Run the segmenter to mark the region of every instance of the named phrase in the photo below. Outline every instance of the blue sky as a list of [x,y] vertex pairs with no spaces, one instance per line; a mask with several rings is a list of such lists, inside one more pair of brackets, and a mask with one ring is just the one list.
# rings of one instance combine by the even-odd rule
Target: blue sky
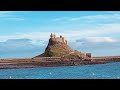
[[47,45],[50,33],[56,33],[57,36],[62,35],[66,37],[70,46],[75,50],[79,50],[83,52],[90,52],[95,56],[116,55],[120,55],[120,12],[118,11],[0,11],[0,58],[28,57],[32,57],[34,56],[42,53]]

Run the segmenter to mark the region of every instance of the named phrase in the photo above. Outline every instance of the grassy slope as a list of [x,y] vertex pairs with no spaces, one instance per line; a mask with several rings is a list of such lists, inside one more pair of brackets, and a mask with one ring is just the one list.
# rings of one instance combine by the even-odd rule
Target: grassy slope
[[82,57],[81,52],[75,51],[73,51],[68,45],[61,43],[57,43],[59,44],[52,45],[46,48],[48,49],[42,54],[38,56],[36,57],[40,57],[39,56],[42,57],[58,57],[71,58],[81,58]]

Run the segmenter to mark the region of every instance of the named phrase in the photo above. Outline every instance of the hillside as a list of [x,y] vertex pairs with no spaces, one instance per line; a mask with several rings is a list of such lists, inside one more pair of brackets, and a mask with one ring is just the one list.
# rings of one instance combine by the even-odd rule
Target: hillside
[[76,52],[72,49],[71,48],[68,44],[66,39],[65,41],[65,38],[61,36],[60,37],[56,37],[56,36],[51,34],[48,44],[44,52],[43,54],[42,52],[42,54],[35,57],[59,57],[74,58],[78,58],[82,57],[82,53],[77,51]]

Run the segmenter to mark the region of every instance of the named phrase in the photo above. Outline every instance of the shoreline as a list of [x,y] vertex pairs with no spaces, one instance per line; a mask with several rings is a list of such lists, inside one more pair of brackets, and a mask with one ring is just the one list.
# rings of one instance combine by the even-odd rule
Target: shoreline
[[[54,63],[51,63],[51,62],[49,63],[44,62],[44,63],[41,64],[41,63],[40,64],[39,63],[37,64],[37,63],[36,64],[35,63],[33,64],[32,63],[28,63],[26,64],[24,63],[24,64],[7,64],[5,65],[4,63],[3,65],[0,65],[0,71],[1,69],[20,69],[20,68],[59,67],[59,66],[81,66],[82,65],[83,66],[84,65],[106,64],[106,62],[64,62],[64,63],[61,62],[61,63],[58,64],[55,64],[59,62],[54,62]],[[109,62],[110,63],[110,62]],[[39,65],[38,64],[39,64]]]
[[113,57],[113,56],[111,57],[93,57],[89,59],[83,59],[85,60],[77,59],[66,59],[64,60],[59,57],[49,57],[33,58],[25,58],[21,59],[23,58],[15,59],[0,59],[0,69],[12,69],[27,68],[31,68],[46,67],[51,67],[66,66],[76,66],[91,65],[100,64],[104,64],[114,62],[120,62],[120,56]]

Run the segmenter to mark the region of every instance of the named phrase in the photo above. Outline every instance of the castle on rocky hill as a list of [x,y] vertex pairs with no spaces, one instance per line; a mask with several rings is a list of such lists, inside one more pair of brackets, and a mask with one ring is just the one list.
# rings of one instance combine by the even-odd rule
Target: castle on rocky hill
[[75,50],[72,49],[68,44],[67,40],[65,38],[65,36],[64,38],[61,34],[58,38],[55,34],[51,33],[48,44],[44,52],[44,53],[41,54],[35,57],[35,58],[38,57],[36,58],[41,57],[63,57],[67,58],[71,57],[74,58],[72,57],[77,58],[82,58],[86,59],[91,58],[91,53],[87,53]]
[[51,39],[57,42],[61,42],[67,44],[68,44],[66,38],[65,40],[65,36],[64,38],[61,34],[60,37],[56,37],[56,35],[51,33],[50,38]]

